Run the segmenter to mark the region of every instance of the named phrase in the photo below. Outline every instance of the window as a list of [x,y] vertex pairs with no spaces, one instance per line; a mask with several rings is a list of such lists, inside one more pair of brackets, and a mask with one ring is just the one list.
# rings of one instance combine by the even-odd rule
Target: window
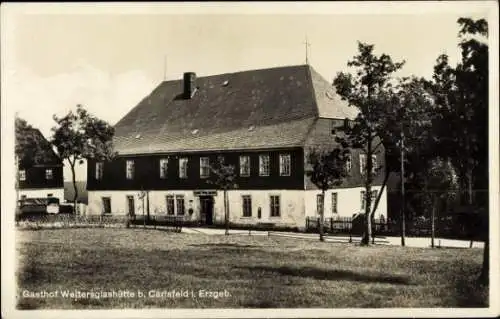
[[184,215],[185,211],[184,202],[184,196],[182,195],[177,195],[176,197],[177,215]]
[[135,216],[135,205],[134,196],[128,195],[130,196],[126,196],[127,201],[128,215],[131,216]]
[[161,179],[165,179],[167,178],[168,166],[168,159],[166,158],[162,158],[159,163],[160,171],[160,177]]
[[336,124],[334,120],[331,120],[330,123],[330,130],[332,135],[334,135],[336,132]]
[[134,177],[134,161],[132,160],[127,160],[126,163],[126,178],[129,179],[133,179]]
[[111,198],[109,197],[102,197],[102,204],[103,214],[111,214]]
[[45,172],[45,177],[48,181],[49,180],[53,179],[53,173],[52,169],[46,169]]
[[209,158],[207,157],[200,157],[200,176],[201,178],[205,178],[209,177],[210,172],[209,163]]
[[[367,162],[366,154],[360,154],[360,173],[363,174],[364,174],[366,170]],[[377,157],[376,155],[372,155],[372,173],[375,174],[377,169]]]
[[239,157],[240,169],[240,176],[246,177],[250,176],[250,157],[248,156],[241,156]]
[[48,192],[47,197],[52,197],[53,195],[53,193],[49,193]]
[[249,195],[243,195],[242,198],[243,207],[242,205],[243,215],[243,217],[251,217],[252,215],[252,207],[251,196]]
[[283,176],[290,176],[291,166],[291,158],[290,154],[280,154],[280,175]]
[[337,192],[333,192],[332,195],[332,214],[337,214],[338,212],[338,194]]
[[[366,193],[365,191],[361,191],[361,209],[363,210],[365,209],[366,197]],[[371,190],[371,205],[373,209],[373,204],[377,196],[378,192],[377,190],[373,190],[372,192]]]
[[262,176],[269,176],[270,168],[270,162],[269,155],[265,154],[259,156],[259,175]]
[[26,179],[26,171],[24,170],[20,170],[19,173],[19,180],[21,181],[25,181]]
[[166,202],[167,214],[170,215],[174,215],[175,213],[175,209],[174,196],[168,195],[166,197]]
[[279,217],[280,215],[280,196],[274,195],[272,196],[270,196],[270,216],[273,217]]
[[317,214],[320,215],[323,209],[323,196],[322,194],[318,194],[317,197]]
[[179,178],[187,178],[187,167],[188,159],[186,158],[179,158]]
[[362,174],[363,175],[365,171],[366,163],[366,156],[365,154],[361,154],[359,155],[360,169],[360,174]]
[[346,167],[346,172],[349,173],[350,173],[350,172],[352,168],[352,156],[350,153],[346,155],[345,163]]
[[103,176],[103,163],[101,162],[96,162],[95,171],[95,179],[97,180],[101,180]]

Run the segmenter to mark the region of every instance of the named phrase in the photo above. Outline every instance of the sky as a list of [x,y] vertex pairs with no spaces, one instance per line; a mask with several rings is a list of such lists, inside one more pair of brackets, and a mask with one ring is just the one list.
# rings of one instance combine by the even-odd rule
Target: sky
[[[374,44],[376,54],[387,53],[396,61],[405,60],[406,64],[398,76],[412,75],[430,77],[436,58],[443,53],[449,54],[452,65],[458,60],[458,17],[487,18],[492,6],[473,5],[455,8],[451,3],[423,5],[416,2],[399,10],[397,5],[383,5],[374,3],[346,7],[336,5],[320,7],[293,5],[287,7],[260,4],[259,8],[235,9],[238,5],[201,9],[179,4],[169,7],[165,4],[160,8],[150,4],[132,6],[124,11],[111,6],[34,6],[12,6],[2,12],[2,43],[7,43],[2,50],[2,89],[5,93],[1,109],[11,115],[16,113],[41,131],[49,139],[54,123],[52,115],[63,115],[80,103],[93,114],[113,125],[155,88],[164,79],[180,79],[183,73],[189,71],[196,72],[198,76],[305,63],[306,51],[304,42],[307,36],[309,44],[309,64],[330,82],[338,71],[347,71],[347,61],[356,53],[358,41]],[[85,164],[77,170],[77,180],[85,179]],[[65,169],[65,180],[71,180],[70,172]],[[5,123],[2,119],[2,131]]]

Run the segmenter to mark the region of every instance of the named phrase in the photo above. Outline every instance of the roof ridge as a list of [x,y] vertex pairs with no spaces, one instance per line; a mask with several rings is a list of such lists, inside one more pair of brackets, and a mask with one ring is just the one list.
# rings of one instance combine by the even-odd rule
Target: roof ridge
[[[310,65],[304,64],[298,64],[294,65],[289,65],[270,67],[265,68],[249,69],[245,69],[234,72],[217,73],[213,74],[198,76],[198,73],[197,75],[197,79],[225,76],[234,75],[243,73],[254,72],[259,72],[266,71],[283,69],[304,68],[310,67]],[[182,78],[177,78],[179,79],[174,79],[162,81],[160,84],[165,83],[169,83],[173,82],[182,81]]]

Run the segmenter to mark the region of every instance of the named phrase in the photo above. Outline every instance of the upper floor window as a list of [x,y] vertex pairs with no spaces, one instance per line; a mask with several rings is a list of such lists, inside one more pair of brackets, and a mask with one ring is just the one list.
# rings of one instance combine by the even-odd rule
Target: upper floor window
[[[360,154],[360,174],[364,174],[366,170],[367,166],[367,159],[366,154]],[[377,169],[377,155],[372,155],[372,174],[375,174]]]
[[270,170],[270,159],[268,154],[263,154],[259,156],[259,175],[262,176],[269,176]]
[[26,179],[26,171],[24,170],[19,170],[19,180],[21,181],[25,181]]
[[95,179],[98,180],[102,179],[103,175],[103,163],[101,162],[96,162],[95,169]]
[[126,163],[126,178],[129,179],[133,179],[134,177],[134,161],[132,160],[127,160]]
[[290,154],[280,154],[280,175],[283,176],[290,176],[291,172],[291,158]]
[[201,178],[205,178],[209,177],[210,171],[209,162],[209,158],[207,157],[200,157],[200,176]]
[[52,169],[46,169],[45,172],[45,177],[48,181],[49,180],[53,179],[53,173]]
[[250,157],[248,156],[241,156],[239,157],[240,169],[240,176],[246,177],[250,176]]
[[352,168],[352,156],[349,152],[346,156],[345,161],[345,168],[347,173],[351,173],[350,172]]
[[360,169],[360,174],[364,174],[365,173],[366,165],[366,156],[365,154],[361,154],[359,155]]
[[161,179],[165,179],[167,178],[168,164],[168,159],[166,158],[162,158],[159,163],[160,173],[160,177]]
[[186,158],[179,158],[179,178],[187,178],[187,171],[188,159]]
[[377,171],[378,166],[377,161],[377,155],[372,155],[372,172],[374,175]]

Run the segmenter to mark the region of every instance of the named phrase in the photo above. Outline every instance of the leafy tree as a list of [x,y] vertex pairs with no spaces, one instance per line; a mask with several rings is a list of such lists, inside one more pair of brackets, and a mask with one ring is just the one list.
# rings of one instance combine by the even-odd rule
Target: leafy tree
[[225,235],[229,235],[229,206],[227,193],[229,189],[234,189],[238,187],[237,183],[235,181],[237,176],[236,174],[234,165],[225,164],[225,158],[221,155],[217,157],[217,161],[212,165],[210,165],[210,170],[212,174],[212,178],[208,182],[214,185],[219,189],[223,191],[224,208],[225,224]]
[[67,160],[70,166],[72,174],[72,180],[75,193],[74,200],[75,210],[78,196],[78,191],[76,186],[75,165],[84,163],[84,159],[95,159],[101,161],[111,160],[116,155],[113,149],[112,140],[114,133],[114,128],[104,121],[88,113],[81,105],[77,105],[76,113],[69,111],[68,114],[62,117],[52,116],[57,125],[52,128],[53,134],[52,143],[56,148],[59,155],[63,160]]
[[333,188],[342,184],[343,178],[347,175],[346,166],[346,160],[347,152],[338,148],[336,148],[330,151],[316,148],[311,148],[308,153],[308,161],[311,165],[311,169],[307,171],[307,175],[310,177],[312,183],[313,183],[321,190],[322,198],[322,204],[320,213],[319,234],[320,241],[324,241],[324,233],[323,229],[325,201],[325,192],[329,189]]
[[[450,66],[446,55],[439,56],[434,70],[432,83],[436,102],[440,107],[440,113],[441,120],[439,124],[441,141],[440,149],[442,156],[450,159],[458,173],[461,191],[465,189],[463,202],[484,208],[485,215],[483,218],[487,224],[488,216],[488,135],[488,117],[489,79],[488,60],[489,56],[487,40],[488,34],[488,22],[484,19],[475,20],[468,18],[459,18],[457,22],[461,26],[458,34],[461,53],[461,61],[454,67]],[[484,228],[486,234],[482,273],[480,277],[481,282],[487,282],[489,269],[489,240],[487,230],[488,228],[486,224]],[[480,192],[480,198],[474,196],[474,188]]]
[[361,243],[368,246],[371,235],[371,190],[376,172],[373,168],[372,156],[376,154],[379,148],[383,147],[380,133],[385,128],[384,121],[387,111],[387,106],[391,101],[393,97],[390,93],[394,87],[391,81],[391,75],[403,66],[405,62],[393,62],[388,54],[374,55],[374,46],[358,42],[358,53],[347,65],[354,68],[353,73],[339,72],[333,82],[338,94],[352,106],[356,107],[360,112],[351,125],[346,128],[346,137],[337,138],[344,147],[359,148],[366,156],[366,163],[364,180],[365,194],[365,231]]
[[44,138],[40,131],[32,127],[27,121],[16,116],[15,121],[15,146],[16,178],[16,199],[18,199],[19,179],[19,167],[28,168],[36,164],[42,163],[50,160],[56,157],[49,142]]

